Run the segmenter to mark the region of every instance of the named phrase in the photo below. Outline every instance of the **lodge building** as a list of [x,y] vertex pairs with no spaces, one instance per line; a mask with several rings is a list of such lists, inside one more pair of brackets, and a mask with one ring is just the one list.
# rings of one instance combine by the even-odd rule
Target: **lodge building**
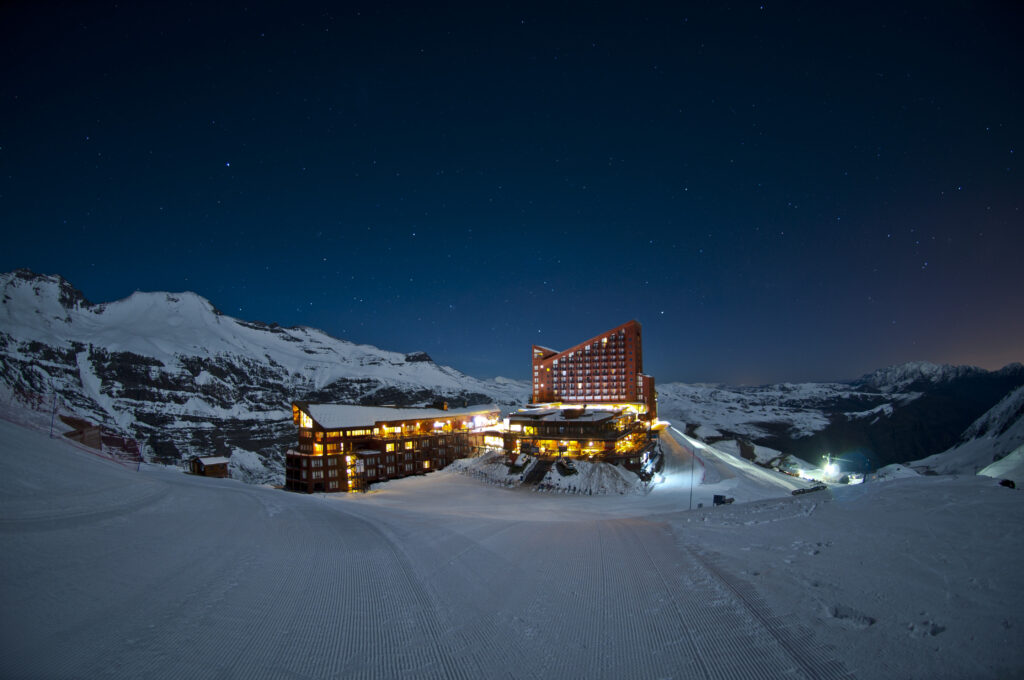
[[524,454],[543,458],[574,457],[621,463],[634,470],[640,470],[649,462],[654,444],[654,433],[665,425],[657,420],[657,402],[653,377],[642,373],[641,327],[637,321],[630,321],[561,352],[537,345],[532,346],[533,389],[531,406],[510,414],[504,436],[504,450],[511,461]]
[[449,410],[442,409],[400,408],[292,402],[293,421],[298,428],[298,446],[286,454],[285,489],[310,493],[314,492],[365,491],[371,483],[430,472],[444,467],[454,460],[474,455],[486,446],[502,446],[502,439],[494,430],[500,420],[500,412],[497,406],[480,406]]

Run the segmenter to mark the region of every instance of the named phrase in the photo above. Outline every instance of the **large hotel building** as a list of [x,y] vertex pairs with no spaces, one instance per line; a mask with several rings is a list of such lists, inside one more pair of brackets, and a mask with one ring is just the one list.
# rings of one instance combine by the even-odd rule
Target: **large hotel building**
[[504,440],[504,449],[511,463],[524,455],[545,459],[574,458],[620,463],[635,470],[642,470],[649,462],[654,445],[653,433],[665,424],[657,422],[657,402],[653,378],[642,372],[641,327],[636,321],[630,321],[561,352],[535,345],[532,349],[532,404],[509,415]]
[[561,352],[535,345],[532,349],[533,404],[562,402],[597,405],[630,403],[639,406],[640,416],[647,420],[655,419],[657,414],[653,377],[642,373],[641,325],[635,319]]
[[455,459],[476,455],[486,450],[503,450],[511,466],[528,456],[548,461],[574,458],[617,463],[641,473],[651,465],[654,433],[666,424],[658,422],[654,379],[642,372],[641,327],[636,321],[630,321],[561,352],[535,345],[532,349],[532,403],[503,418],[497,406],[478,406],[456,410],[374,407],[297,401],[292,404],[293,420],[298,429],[298,445],[286,454],[286,489],[306,492],[365,491],[372,483],[440,470]]

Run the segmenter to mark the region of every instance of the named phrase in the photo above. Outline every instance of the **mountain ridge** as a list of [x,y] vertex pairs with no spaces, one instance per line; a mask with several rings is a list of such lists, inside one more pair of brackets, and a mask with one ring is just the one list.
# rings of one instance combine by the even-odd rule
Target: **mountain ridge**
[[694,431],[715,432],[713,436],[774,449],[814,462],[827,453],[848,457],[861,470],[921,459],[956,446],[973,422],[982,417],[1008,394],[1024,384],[1024,366],[1015,362],[993,372],[970,366],[941,365],[920,361],[884,368],[850,382],[808,383],[784,383],[753,387],[729,387],[720,385],[672,383],[658,385],[660,415]]
[[395,352],[332,337],[321,330],[305,326],[290,327],[241,320],[222,313],[199,293],[136,292],[117,302],[92,303],[61,276],[19,270],[0,275],[0,383],[7,392],[7,402],[41,401],[38,396],[55,394],[62,411],[102,424],[140,440],[151,457],[168,463],[193,455],[229,455],[236,450],[254,451],[269,463],[265,482],[280,472],[284,451],[295,442],[289,403],[294,400],[327,401],[372,405],[418,406],[444,401],[458,404],[500,403],[510,407],[526,400],[529,387],[521,381],[484,381],[435,363],[425,352]]
[[[225,314],[197,292],[135,292],[121,300],[93,304],[65,278],[21,269],[0,275],[0,385],[9,402],[41,404],[41,395],[56,395],[63,411],[100,423],[140,440],[151,457],[168,463],[193,455],[228,455],[239,450],[255,453],[268,463],[264,482],[280,471],[284,451],[295,442],[289,402],[300,400],[376,405],[416,406],[446,401],[462,405],[498,403],[511,409],[529,400],[530,384],[502,377],[485,381],[435,363],[425,351],[396,352],[333,337],[317,328],[241,320]],[[956,446],[971,425],[1006,395],[1024,383],[1024,366],[1017,362],[998,370],[916,361],[882,368],[849,382],[789,383],[752,387],[675,383],[659,383],[660,414],[668,420],[812,460],[827,452],[859,457],[867,467],[921,459]]]

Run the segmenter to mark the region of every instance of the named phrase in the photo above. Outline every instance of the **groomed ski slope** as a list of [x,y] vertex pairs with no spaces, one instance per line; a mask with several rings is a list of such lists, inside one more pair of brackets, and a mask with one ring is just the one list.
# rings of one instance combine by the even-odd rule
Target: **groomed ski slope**
[[[0,499],[1,590],[0,677],[94,678],[321,678],[765,678],[1014,677],[1024,672],[1020,570],[1023,496],[986,478],[919,478],[792,497],[774,481],[749,476],[743,466],[704,452],[703,466],[669,440],[668,480],[646,496],[575,497],[496,488],[447,471],[391,482],[366,495],[305,496],[223,480],[207,480],[152,466],[126,468],[34,431],[0,421],[0,455],[6,475]],[[690,469],[708,471],[692,495],[705,507],[688,512]],[[737,504],[713,509],[707,499],[729,486]]]

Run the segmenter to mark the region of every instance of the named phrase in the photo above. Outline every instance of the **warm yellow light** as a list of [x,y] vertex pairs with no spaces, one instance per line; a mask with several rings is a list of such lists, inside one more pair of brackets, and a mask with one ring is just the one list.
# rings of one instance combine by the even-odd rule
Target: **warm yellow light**
[[300,427],[305,428],[313,428],[313,422],[310,416],[304,412],[300,410],[299,413],[299,421]]

